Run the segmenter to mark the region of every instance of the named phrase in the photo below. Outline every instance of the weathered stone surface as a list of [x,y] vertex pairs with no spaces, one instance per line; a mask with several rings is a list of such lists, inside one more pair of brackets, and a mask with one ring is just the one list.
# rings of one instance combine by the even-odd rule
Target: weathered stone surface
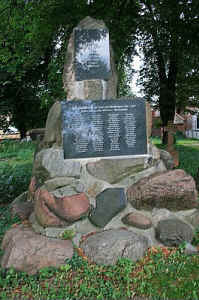
[[73,246],[71,240],[66,240],[50,239],[39,234],[34,233],[30,227],[18,226],[20,227],[13,228],[6,232],[2,244],[2,249],[4,250],[4,254],[1,261],[1,268],[8,268],[13,267],[18,270],[26,272],[30,274],[35,274],[38,270],[42,268],[51,266],[58,267],[65,264],[65,260],[72,257],[73,253]]
[[34,231],[34,232],[45,235],[45,227],[44,227],[39,224],[37,219],[35,215],[35,212],[34,212],[30,215],[29,220],[30,225],[31,223],[32,228]]
[[168,171],[161,174],[156,174],[151,176],[147,178],[143,178],[135,184],[130,187],[127,192],[128,200],[131,202],[132,206],[138,209],[151,209],[155,207],[160,208],[167,208],[173,210],[191,209],[192,208],[198,207],[197,192],[195,185],[194,179],[190,175],[186,174],[183,170],[180,169],[176,170]]
[[185,241],[190,243],[192,241],[194,233],[190,225],[187,224],[176,218],[172,219],[169,219],[160,221],[155,228],[156,236],[156,238],[166,246],[177,246],[183,242]]
[[74,180],[74,183],[70,185],[64,186],[65,187],[58,188],[55,190],[51,192],[55,197],[60,198],[66,196],[71,196],[84,191],[84,186],[83,184],[79,182]]
[[159,160],[153,163],[153,159],[152,162],[152,166],[150,166],[150,157],[149,160],[146,164],[145,167],[146,167],[143,171],[129,175],[130,176],[124,178],[116,184],[120,184],[118,185],[123,186],[126,188],[130,187],[133,184],[139,181],[140,179],[149,177],[150,176],[154,174],[158,174],[166,171],[167,170],[162,160]]
[[198,209],[195,211],[190,215],[185,217],[185,220],[189,222],[194,228],[198,228],[199,226],[199,211]]
[[33,212],[34,206],[33,202],[27,201],[27,196],[28,192],[25,192],[19,196],[12,202],[11,207],[11,212],[12,216],[17,216],[22,220],[28,219],[31,213]]
[[77,193],[75,189],[73,187],[69,186],[67,186],[57,189],[56,190],[51,192],[56,198],[60,198],[66,196],[71,196]]
[[43,140],[45,133],[45,128],[35,128],[28,131],[29,138],[33,141],[38,141],[38,142]]
[[[168,140],[167,151],[169,152],[173,159],[174,165],[176,167],[178,167],[179,163],[179,154],[177,150],[175,149],[174,142],[174,134],[176,131],[176,129],[172,128],[168,128]],[[173,126],[173,124],[170,125]]]
[[148,148],[149,146],[149,154],[151,154],[152,158],[152,159],[157,160],[161,159],[160,158],[160,149],[157,148],[154,144],[150,143],[149,142]]
[[135,212],[133,212],[128,214],[123,218],[122,219],[123,223],[128,225],[136,227],[142,229],[147,229],[151,227],[152,225],[152,221],[148,217],[143,214]]
[[34,162],[33,173],[35,176],[42,184],[47,180],[51,178],[58,177],[78,177],[80,176],[81,166],[79,161],[73,160],[64,160],[63,149],[59,148],[55,148],[51,147],[53,148],[44,149],[38,153],[37,154]]
[[98,233],[88,237],[85,241],[82,242],[80,246],[83,250],[85,255],[90,259],[96,263],[99,264],[111,265],[116,263],[119,257],[125,257],[130,259],[136,261],[143,257],[148,247],[148,240],[146,237],[137,234],[131,231],[119,229],[112,229],[114,230],[109,230]]
[[111,75],[108,80],[94,79],[96,80],[87,80],[77,81],[75,78],[75,54],[74,39],[74,35],[75,29],[106,29],[104,22],[100,20],[96,20],[89,17],[87,17],[83,20],[82,20],[74,30],[69,40],[64,69],[63,76],[64,89],[67,91],[67,100],[81,99],[79,100],[90,99],[96,100],[103,99],[112,99],[116,98],[117,92],[117,78],[112,49],[110,48]]
[[44,139],[44,142],[51,144],[55,143],[60,146],[62,144],[61,127],[61,105],[59,101],[55,102],[49,111],[46,123],[46,127]]
[[56,200],[53,202],[49,203],[49,208],[56,213],[56,215],[65,220],[71,222],[71,221],[75,221],[86,215],[88,213],[90,206],[89,200],[84,192],[79,194],[77,194],[70,196],[66,196],[62,198],[53,198]]
[[29,201],[33,201],[34,199],[34,195],[36,191],[37,187],[36,180],[35,176],[32,176],[29,186],[28,190],[28,194],[27,197]]
[[91,213],[89,217],[90,221],[94,224],[100,227],[104,227],[114,216],[126,207],[127,203],[126,196],[123,188],[110,188],[105,190],[96,197],[96,207]]
[[46,189],[50,192],[63,187],[70,186],[75,188],[76,190],[76,192],[82,192],[84,191],[84,187],[82,183],[78,180],[74,178],[70,177],[57,177],[46,181],[45,180],[44,189]]
[[87,164],[87,171],[93,176],[101,180],[107,181],[108,182],[112,184],[116,183],[129,176],[135,175],[139,172],[143,171],[145,167],[145,163],[144,158],[130,158],[128,159],[102,159],[95,162],[91,162]]
[[[105,89],[106,89],[104,85],[103,86],[104,81],[102,80],[97,79],[93,80],[85,80],[84,83],[84,91],[83,91],[85,99],[98,99],[96,100],[102,99],[103,95],[103,90],[106,91]],[[106,83],[105,84],[106,86]]]
[[164,150],[160,150],[160,159],[163,160],[164,163],[167,169],[170,170],[174,168],[174,162],[172,157],[170,153]]
[[89,210],[90,206],[89,200],[84,193],[77,194],[70,196],[66,196],[61,198],[57,198],[51,193],[46,190],[39,189],[36,193],[35,212],[37,218],[39,222],[42,226],[59,226],[66,225],[66,222],[71,222],[79,219],[87,214]]
[[[84,185],[86,193],[87,193],[90,199],[95,199],[97,195],[107,188],[112,187],[112,185],[107,182],[98,179],[89,174],[86,167],[86,163],[85,161],[85,165],[82,166],[81,177],[81,183]],[[95,207],[95,200],[93,203]],[[85,160],[88,161],[90,160]]]
[[62,227],[68,225],[68,222],[58,217],[49,207],[49,203],[53,203],[56,201],[55,200],[54,196],[50,194],[47,190],[38,189],[36,193],[35,194],[35,205],[34,210],[36,218],[39,224],[44,227],[49,226],[57,226]]
[[95,226],[90,222],[88,218],[81,219],[71,224],[64,227],[43,227],[38,223],[34,213],[33,212],[29,218],[29,221],[32,227],[36,233],[39,233],[48,237],[52,237],[55,238],[59,237],[61,233],[62,233],[66,230],[71,230],[77,234],[78,235],[86,234],[89,232],[95,232],[100,230],[99,228]]
[[153,208],[152,213],[152,221],[154,226],[157,226],[158,222],[163,220],[173,218],[171,219],[176,218],[176,216],[174,212],[172,212],[165,208],[160,209],[156,208]]
[[53,178],[45,181],[44,188],[45,189],[46,189],[50,192],[56,190],[58,188],[65,187],[63,186],[71,185],[71,184],[74,180],[74,178],[70,177],[55,177],[57,178]]
[[185,246],[184,253],[188,255],[192,255],[199,254],[197,247],[194,246],[189,243],[186,243]]

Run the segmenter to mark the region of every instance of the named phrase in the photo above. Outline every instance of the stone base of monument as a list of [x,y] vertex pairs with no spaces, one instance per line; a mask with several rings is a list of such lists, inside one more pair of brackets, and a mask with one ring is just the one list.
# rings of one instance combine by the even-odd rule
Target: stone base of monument
[[[20,226],[10,230],[6,234],[3,241],[4,254],[2,258],[1,265],[6,268],[12,266],[19,270],[25,271],[31,274],[38,271],[41,267],[53,265],[59,266],[64,263],[64,258],[71,257],[73,252],[73,244],[82,248],[86,256],[97,263],[112,264],[121,256],[130,258],[135,261],[142,257],[150,246],[176,246],[185,241],[187,253],[196,253],[197,249],[191,245],[194,230],[199,224],[199,215],[197,193],[194,180],[182,170],[167,170],[164,163],[160,158],[160,153],[154,146],[150,146],[150,153],[149,157],[127,158],[67,160],[63,160],[63,150],[58,146],[44,149],[36,153],[33,175],[28,191],[15,200],[13,206],[13,213],[17,214],[25,219],[24,205],[29,208],[33,207],[26,203],[34,203],[34,209],[29,219],[30,226],[28,229]],[[62,243],[62,239],[70,235],[74,244]],[[54,245],[58,246],[60,251],[54,251]],[[30,259],[31,254],[35,252],[35,259]],[[30,209],[27,209],[27,219],[30,214]],[[48,259],[44,258],[49,249]],[[41,253],[46,253],[42,258]],[[20,239],[24,241],[19,243]]]
[[[25,271],[31,274],[46,266],[59,266],[65,262],[65,258],[70,258],[73,252],[73,244],[77,246],[82,248],[86,256],[97,263],[112,264],[120,257],[127,257],[135,261],[142,257],[149,247],[158,245],[171,246],[177,246],[182,242],[186,242],[186,253],[196,253],[197,249],[191,245],[194,230],[199,224],[199,215],[197,193],[194,180],[182,170],[172,170],[174,165],[171,157],[168,152],[159,150],[152,145],[148,145],[148,155],[135,157],[124,157],[77,159],[65,159],[61,142],[60,129],[60,104],[56,103],[50,112],[47,122],[45,140],[41,142],[35,155],[33,174],[28,191],[16,199],[13,204],[13,214],[18,214],[22,219],[29,218],[30,227],[28,229],[20,226],[10,230],[6,234],[2,244],[4,252],[1,263],[2,267],[7,268],[13,266],[19,270]],[[70,236],[74,244],[68,240],[61,240]],[[57,246],[59,251],[53,250]]]
[[[58,267],[65,264],[65,259],[72,258],[74,244],[82,249],[85,256],[95,263],[108,265],[115,264],[119,257],[125,257],[135,261],[139,260],[147,253],[147,249],[151,247],[163,246],[176,247],[181,243],[185,241],[185,254],[198,254],[198,249],[191,245],[195,228],[199,226],[199,209],[193,209],[174,212],[167,209],[159,209],[155,208],[151,211],[136,210],[129,203],[126,208],[119,214],[112,219],[103,229],[95,226],[86,218],[78,221],[69,226],[63,227],[42,227],[37,221],[33,212],[29,220],[30,224],[20,225],[7,231],[2,242],[2,247],[4,254],[1,260],[1,267],[6,268],[13,267],[20,271],[24,271],[30,274],[34,274],[44,267],[53,266]],[[65,238],[72,232],[74,235],[71,240]]]

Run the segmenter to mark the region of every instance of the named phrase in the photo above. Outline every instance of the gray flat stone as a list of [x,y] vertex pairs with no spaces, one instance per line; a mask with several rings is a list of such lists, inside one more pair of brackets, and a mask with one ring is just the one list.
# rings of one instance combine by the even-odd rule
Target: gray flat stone
[[156,238],[166,246],[177,246],[181,244],[182,242],[186,242],[191,243],[194,234],[192,229],[191,226],[176,218],[173,219],[169,219],[160,221],[155,229],[156,234]]
[[170,170],[174,168],[174,162],[173,158],[170,153],[166,151],[161,149],[160,152],[160,157],[163,161],[167,169]]
[[123,179],[129,176],[135,175],[140,172],[144,170],[145,166],[145,160],[142,156],[141,158],[116,159],[102,159],[98,161],[90,163],[87,164],[87,171],[93,176],[97,178],[108,182],[112,184],[120,182]]
[[81,167],[81,165],[79,161],[73,160],[64,160],[63,149],[59,148],[55,148],[51,148],[45,149],[41,151],[37,154],[35,159],[33,172],[36,177],[40,176],[41,169],[44,174],[45,172],[46,179],[48,179],[56,177],[80,177]]
[[[37,233],[39,233],[45,236],[55,238],[59,238],[60,234],[61,234],[66,230],[72,230],[77,233],[75,234],[78,236],[84,234],[86,234],[90,232],[94,232],[99,230],[99,228],[95,226],[90,222],[88,218],[87,218],[77,221],[70,225],[68,225],[64,227],[42,227],[37,221],[35,217],[35,214],[34,213],[30,215],[29,222],[31,223],[33,230]],[[75,240],[75,239],[76,238],[72,239]]]
[[75,181],[74,178],[70,177],[55,177],[57,178],[50,179],[45,181],[44,188],[45,189],[46,189],[50,192],[55,190],[56,189],[69,185],[70,185]]
[[140,259],[144,256],[149,245],[147,238],[141,235],[135,233],[131,231],[119,229],[113,229],[94,234],[94,235],[90,236],[84,241],[80,245],[83,250],[85,255],[90,259],[96,263],[101,264],[110,265],[115,264],[120,257],[125,257],[130,259],[136,261]]
[[51,195],[52,193],[55,197],[60,198],[66,196],[71,196],[76,194],[76,190],[72,187],[70,186],[66,186],[61,188],[54,190],[56,191],[51,192]]
[[169,210],[165,208],[160,208],[162,209],[157,208],[153,208],[152,213],[152,221],[154,226],[157,226],[158,222],[166,219],[172,219],[176,218],[176,216],[174,212],[172,212]]
[[96,198],[96,207],[91,213],[89,217],[90,221],[97,226],[102,227],[104,227],[114,216],[125,208],[127,204],[126,196],[123,188],[109,188],[100,193]]
[[199,211],[198,209],[196,210],[192,213],[189,215],[185,217],[185,221],[186,219],[190,224],[191,222],[191,224],[194,228],[198,228],[199,226]]
[[124,186],[128,187],[137,182],[141,179],[147,177],[148,177],[154,174],[164,172],[167,170],[162,160],[158,160],[160,161],[155,162],[153,166],[150,167],[150,164],[148,163],[145,164],[145,169],[142,171],[135,174],[134,173],[129,175],[129,176],[124,178],[120,181],[117,183],[119,184],[123,186]]

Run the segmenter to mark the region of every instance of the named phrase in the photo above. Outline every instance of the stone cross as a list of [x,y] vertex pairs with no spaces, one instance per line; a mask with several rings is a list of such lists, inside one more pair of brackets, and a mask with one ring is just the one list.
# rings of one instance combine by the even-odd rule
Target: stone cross
[[173,158],[175,167],[177,167],[179,164],[179,155],[178,151],[174,148],[174,134],[176,133],[177,129],[176,125],[171,121],[169,121],[167,127],[165,128],[168,132],[168,138],[167,151],[170,153]]

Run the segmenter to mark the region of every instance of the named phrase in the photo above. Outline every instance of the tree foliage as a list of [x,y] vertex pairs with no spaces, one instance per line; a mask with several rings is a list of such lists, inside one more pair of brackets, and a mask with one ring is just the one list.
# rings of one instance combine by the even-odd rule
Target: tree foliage
[[[144,54],[144,62],[140,77],[140,82],[143,86],[146,96],[150,99],[155,96],[158,101],[162,121],[165,126],[169,120],[173,121],[176,107],[184,106],[187,104],[189,97],[196,97],[198,93],[196,88],[198,80],[198,62],[199,58],[198,47],[199,21],[198,23],[199,6],[197,0],[176,0],[172,1],[166,0],[140,0],[140,14],[138,31],[139,39],[139,44]],[[189,82],[191,84],[188,89]]]
[[11,115],[11,122],[20,130],[22,138],[26,130],[32,127],[43,126],[47,111],[49,107],[55,99],[61,99],[65,97],[62,85],[62,75],[66,48],[69,37],[72,30],[81,19],[89,15],[95,18],[103,18],[110,30],[112,42],[115,52],[115,59],[116,63],[120,68],[121,77],[123,76],[124,70],[123,65],[120,63],[121,59],[125,60],[126,54],[133,49],[132,39],[128,39],[130,35],[135,34],[135,24],[128,13],[126,17],[126,11],[130,9],[135,11],[136,7],[134,1],[117,1],[113,0],[103,1],[92,1],[89,6],[87,0],[75,0],[71,1],[57,0],[47,0],[43,1],[35,0],[2,0],[0,4],[0,13],[1,17],[0,34],[1,45],[0,52],[0,86],[1,90],[0,95],[1,102],[0,107],[0,115]]
[[[198,0],[134,0],[130,1],[122,0],[91,1],[83,0],[1,0],[0,5],[0,100],[0,116],[11,115],[11,122],[20,130],[22,138],[28,129],[43,126],[49,108],[55,100],[65,98],[62,83],[62,75],[67,44],[68,40],[73,28],[77,25],[80,20],[89,15],[95,18],[104,20],[110,32],[110,36],[115,55],[115,60],[119,76],[118,95],[129,95],[129,82],[133,73],[131,64],[137,43],[144,53],[144,64],[140,75],[140,79],[147,98],[157,97],[164,126],[173,118],[176,107],[186,106],[188,98],[197,102],[198,92],[198,33]],[[8,125],[4,118],[1,123],[4,128]]]

